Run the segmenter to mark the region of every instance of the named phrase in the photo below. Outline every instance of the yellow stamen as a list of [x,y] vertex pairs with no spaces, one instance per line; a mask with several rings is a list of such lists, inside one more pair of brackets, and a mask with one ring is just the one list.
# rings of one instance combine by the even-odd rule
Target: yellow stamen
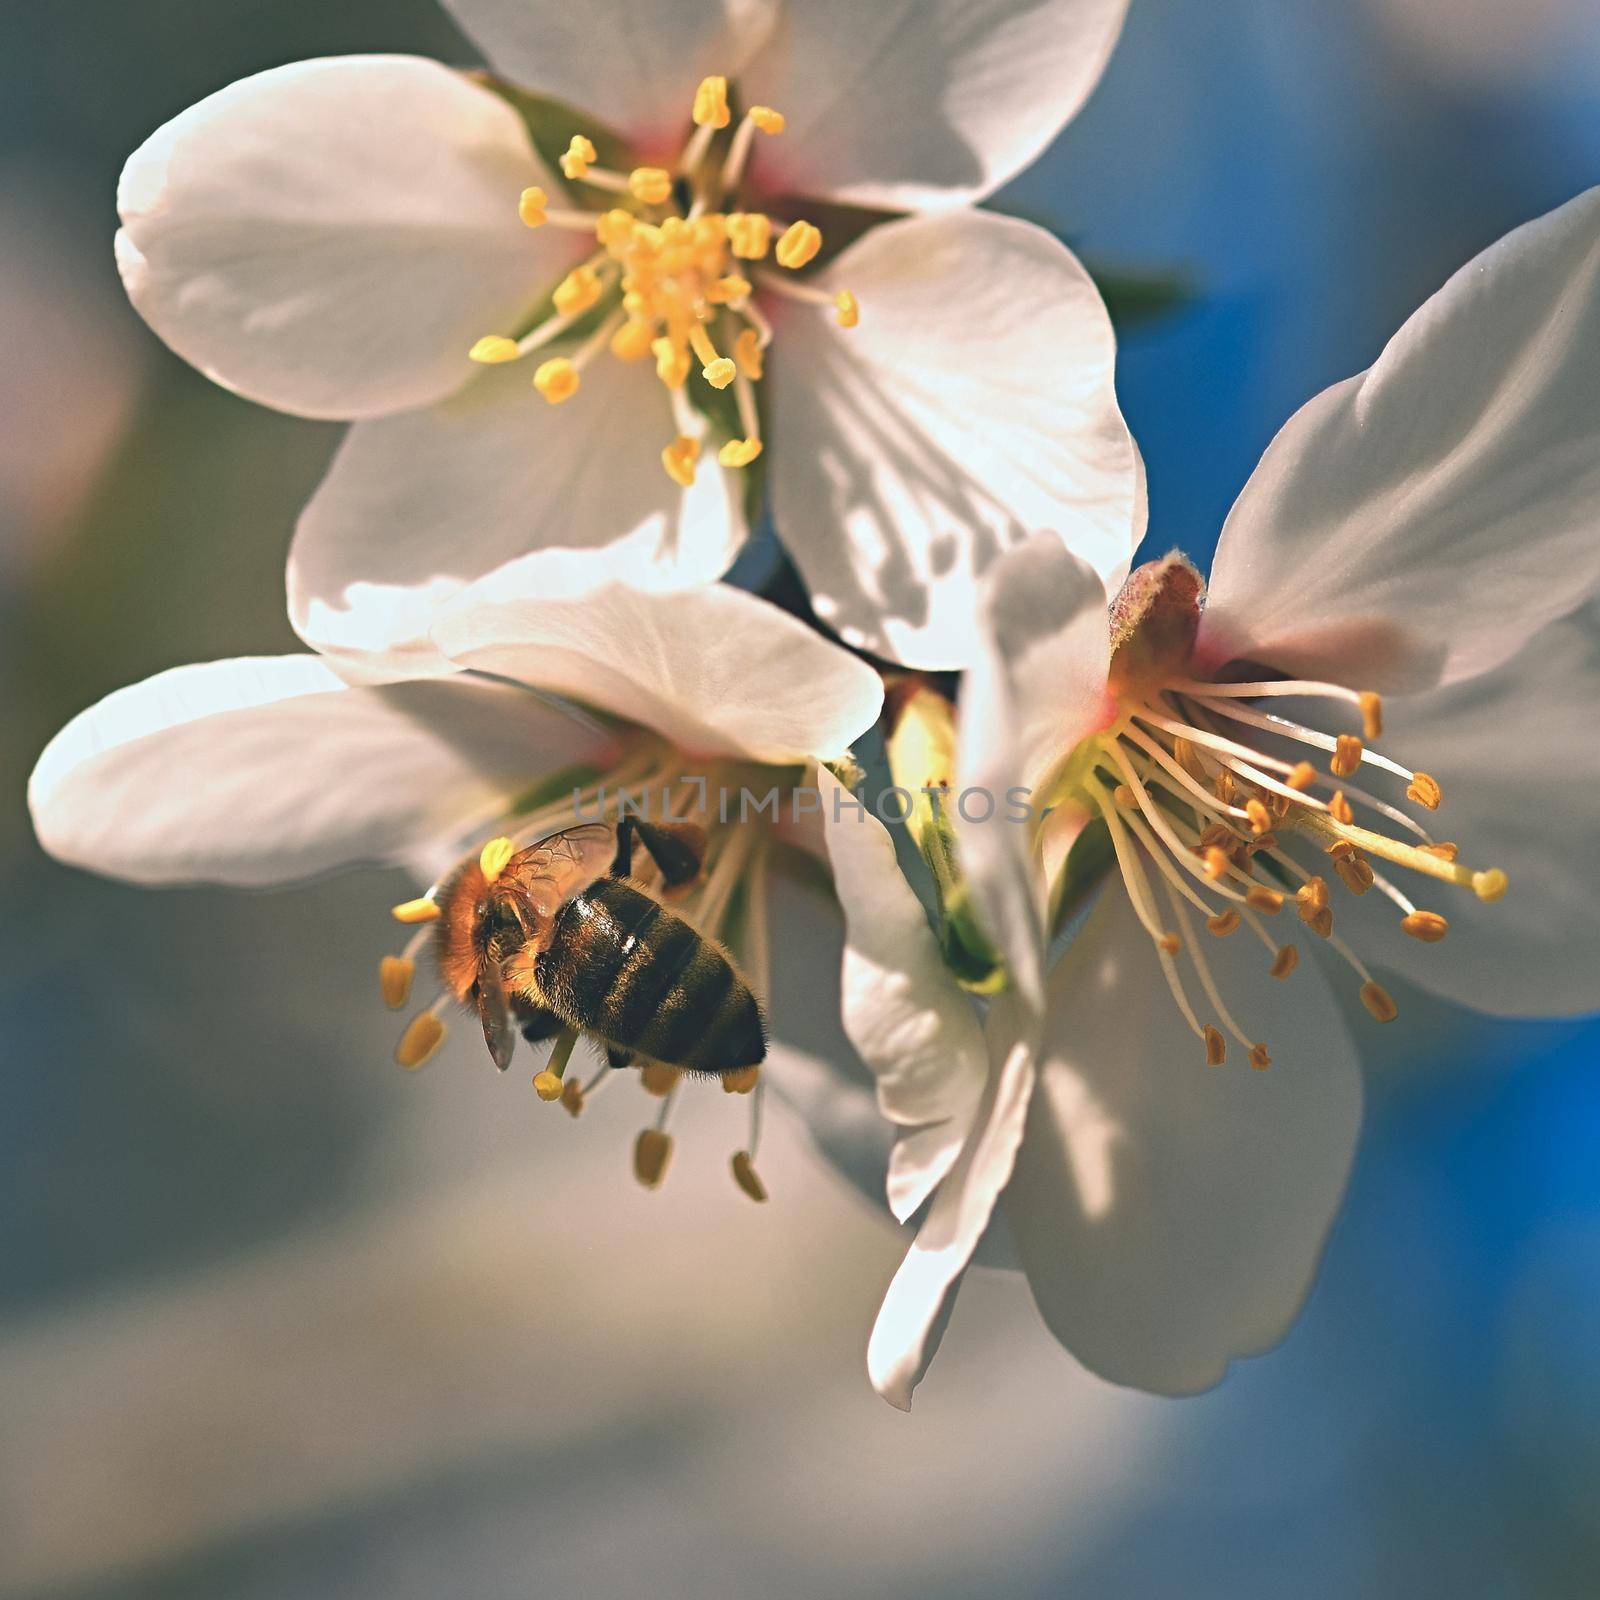
[[406,957],[386,956],[380,961],[379,976],[380,991],[387,1006],[391,1009],[403,1009],[409,998],[415,971],[415,962]]
[[1271,914],[1276,914],[1281,911],[1285,897],[1281,892],[1260,884],[1252,884],[1246,892],[1246,900],[1252,908]]
[[1245,802],[1245,809],[1252,831],[1257,835],[1263,835],[1270,831],[1272,818],[1265,804],[1258,798],[1252,797]]
[[821,249],[823,241],[820,230],[808,222],[801,220],[790,225],[777,243],[775,255],[779,265],[790,270],[798,270],[814,259]]
[[692,120],[696,126],[707,126],[719,129],[727,127],[731,119],[727,96],[727,78],[722,76],[706,76],[699,84],[693,101]]
[[1459,853],[1459,846],[1453,842],[1447,841],[1420,845],[1418,848],[1422,853],[1432,855],[1443,861],[1452,863],[1456,861]]
[[1471,879],[1471,887],[1480,900],[1487,902],[1497,901],[1504,895],[1508,887],[1507,875],[1500,869],[1496,868],[1473,873]]
[[625,247],[632,241],[638,219],[629,211],[619,208],[614,208],[602,214],[596,223],[596,241],[614,253]]
[[639,360],[650,354],[654,338],[652,324],[642,320],[631,320],[624,323],[611,338],[609,349],[618,359],[630,362]]
[[532,1082],[539,1099],[546,1103],[553,1103],[563,1096],[563,1079],[547,1068],[534,1075]]
[[661,451],[661,459],[664,468],[673,481],[685,488],[691,487],[695,480],[697,462],[700,452],[700,442],[691,436],[681,435]]
[[733,255],[738,259],[757,260],[764,258],[768,252],[772,225],[771,218],[761,213],[729,213],[726,219],[729,246]]
[[1316,770],[1310,761],[1302,760],[1295,765],[1285,779],[1286,785],[1300,792],[1309,788],[1316,782]]
[[1394,1020],[1398,1014],[1398,1007],[1387,991],[1375,981],[1369,980],[1361,986],[1360,995],[1363,1004],[1372,1016],[1382,1024]]
[[758,1203],[764,1202],[768,1199],[767,1191],[755,1171],[750,1153],[741,1150],[733,1156],[731,1164],[732,1173],[736,1183],[742,1192]]
[[712,387],[721,390],[732,384],[737,374],[736,364],[730,358],[720,357],[702,368],[702,375]]
[[499,335],[488,335],[478,339],[468,352],[469,359],[479,364],[498,364],[517,360],[521,353],[516,341],[508,337]]
[[561,157],[559,163],[564,176],[570,180],[578,180],[586,176],[590,165],[597,160],[597,150],[590,140],[580,135],[572,135],[566,152]]
[[1339,822],[1347,825],[1353,822],[1354,816],[1353,810],[1342,790],[1334,792],[1327,803],[1330,814]]
[[1127,809],[1135,807],[1136,802],[1133,790],[1125,784],[1118,784],[1112,789],[1113,798],[1119,806]]
[[657,1129],[647,1129],[638,1134],[634,1154],[634,1173],[640,1185],[652,1190],[659,1188],[664,1178],[672,1151],[672,1141],[669,1135]]
[[687,348],[666,337],[659,337],[652,341],[651,348],[656,358],[657,377],[670,389],[680,389],[687,379],[691,364]]
[[406,1070],[416,1070],[432,1057],[445,1037],[445,1024],[431,1011],[424,1011],[412,1020],[403,1033],[395,1051],[395,1061]]
[[490,840],[482,848],[479,859],[480,870],[488,883],[492,884],[496,882],[513,855],[516,847],[510,838],[502,836]]
[[1265,1043],[1255,1043],[1248,1053],[1248,1063],[1253,1070],[1265,1071],[1271,1066],[1271,1059]]
[[1203,849],[1204,870],[1207,877],[1215,882],[1226,875],[1231,865],[1230,857],[1220,846],[1212,845]]
[[571,271],[556,288],[551,298],[557,312],[564,316],[575,316],[591,308],[599,299],[603,291],[602,281],[596,272],[588,266],[579,266]]
[[1297,946],[1291,944],[1285,944],[1278,949],[1269,970],[1270,976],[1276,979],[1287,979],[1297,967],[1299,959]]
[[1348,889],[1357,896],[1364,895],[1373,885],[1376,877],[1370,864],[1357,852],[1334,860],[1335,871]]
[[395,920],[405,924],[416,924],[436,920],[441,914],[440,908],[434,900],[428,897],[421,897],[394,906],[390,912]]
[[723,467],[738,468],[749,466],[760,456],[763,447],[760,438],[748,438],[740,440],[730,440],[719,449],[718,459]]
[[522,191],[519,200],[519,216],[523,223],[530,228],[536,228],[543,225],[547,222],[546,208],[548,204],[548,196],[543,188],[536,186],[529,186]]
[[1363,721],[1363,731],[1365,739],[1370,742],[1381,739],[1383,729],[1382,702],[1381,698],[1377,693],[1366,691],[1358,694],[1358,703]]
[[1416,910],[1404,917],[1401,923],[1402,931],[1424,943],[1435,943],[1444,939],[1448,931],[1448,921],[1441,915],[1427,910]]
[[752,381],[759,381],[763,374],[763,353],[759,335],[753,328],[746,328],[739,333],[734,341],[733,355],[741,375]]
[[1206,925],[1209,931],[1220,937],[1227,937],[1236,931],[1242,924],[1240,913],[1235,909],[1230,908],[1207,918]]
[[731,274],[713,281],[705,290],[705,298],[709,304],[734,304],[746,299],[752,293],[753,287],[749,280],[740,276]]
[[574,364],[568,359],[558,357],[543,362],[534,374],[533,387],[552,405],[558,405],[571,398],[580,388],[580,376]]
[[749,1094],[755,1087],[759,1078],[760,1069],[757,1065],[723,1074],[721,1078],[722,1087],[725,1093],[738,1094]]
[[1427,773],[1419,771],[1414,774],[1406,792],[1407,798],[1431,811],[1437,810],[1442,802],[1442,790],[1437,781]]
[[648,1061],[640,1069],[639,1075],[641,1085],[647,1093],[657,1098],[664,1098],[676,1088],[682,1076],[681,1070],[675,1066],[657,1061]]
[[1330,770],[1334,776],[1344,778],[1352,776],[1360,765],[1363,752],[1362,740],[1352,735],[1341,734],[1337,737],[1335,750],[1330,763]]
[[759,105],[751,107],[747,113],[748,118],[760,132],[769,135],[779,135],[785,130],[786,120],[782,113],[768,106]]
[[1182,947],[1182,943],[1178,933],[1171,931],[1165,931],[1155,941],[1160,951],[1169,956],[1177,955]]
[[562,1082],[560,1099],[563,1106],[573,1118],[577,1118],[582,1112],[586,1103],[583,1089],[576,1079],[567,1079]]
[[1207,1064],[1211,1066],[1221,1066],[1226,1060],[1226,1040],[1220,1031],[1214,1025],[1206,1024],[1202,1033],[1206,1054]]
[[632,170],[628,177],[628,188],[633,197],[643,203],[654,205],[664,204],[672,194],[672,176],[666,169],[655,167],[639,167]]
[[837,322],[840,327],[848,329],[858,326],[860,317],[858,301],[852,292],[842,289],[834,296],[834,304]]

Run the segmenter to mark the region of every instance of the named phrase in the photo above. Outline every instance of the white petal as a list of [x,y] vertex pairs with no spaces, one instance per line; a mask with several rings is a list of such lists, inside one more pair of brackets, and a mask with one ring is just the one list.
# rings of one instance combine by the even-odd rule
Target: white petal
[[1036,535],[1003,556],[988,572],[981,601],[980,649],[962,684],[958,768],[962,790],[952,811],[964,870],[976,903],[1022,993],[1037,1009],[1043,1002],[1043,880],[1033,858],[1031,817],[1048,804],[1047,781],[1078,742],[1111,720],[1107,689],[1109,642],[1106,593],[1097,574],[1050,535]]
[[240,885],[278,884],[358,862],[395,862],[548,772],[594,753],[595,735],[523,692],[461,679],[352,688],[313,656],[247,658],[181,667],[112,694],[62,728],[41,756],[30,781],[29,800],[39,840],[56,858],[149,885],[204,880]]
[[738,755],[772,763],[839,756],[875,721],[882,699],[881,681],[871,669],[786,612],[741,590],[720,584],[666,595],[614,584],[574,599],[542,599],[512,574],[481,584],[444,610],[433,632],[440,649],[455,663],[572,697],[655,729],[684,752],[703,756]]
[[466,352],[483,333],[508,332],[582,248],[574,235],[526,229],[517,217],[517,198],[525,185],[555,186],[532,151],[521,121],[501,99],[435,63],[415,58],[372,56],[308,61],[266,71],[214,93],[161,128],[128,160],[119,189],[118,264],[133,304],[167,343],[215,381],[252,399],[295,413],[332,419],[371,416],[432,401],[459,386],[473,372]]
[[290,616],[299,634],[319,650],[381,658],[413,674],[445,669],[426,634],[439,605],[476,580],[526,556],[520,579],[531,592],[570,596],[618,578],[658,589],[710,582],[729,565],[746,532],[735,489],[713,461],[703,465],[692,488],[682,490],[664,472],[658,452],[676,433],[665,392],[649,371],[601,356],[586,370],[577,396],[551,407],[529,386],[535,357],[488,369],[470,386],[441,405],[353,427],[299,523],[289,561]]
[[1341,928],[1367,963],[1392,968],[1422,986],[1479,1011],[1508,1016],[1570,1015],[1600,1009],[1600,967],[1594,958],[1600,931],[1600,852],[1597,848],[1596,796],[1600,794],[1600,613],[1593,608],[1540,632],[1514,659],[1488,674],[1420,695],[1386,700],[1384,748],[1440,781],[1445,799],[1438,814],[1425,818],[1434,834],[1458,842],[1464,864],[1504,869],[1511,887],[1494,904],[1375,859],[1372,863],[1417,904],[1445,915],[1450,931],[1440,944],[1422,945],[1397,929],[1399,913],[1375,890],[1353,905],[1345,896],[1334,903]]
[[912,1394],[936,1352],[960,1282],[1011,1174],[1035,1078],[1031,1043],[1016,1033],[1018,1011],[1004,996],[991,1007],[989,1029],[991,1064],[986,1089],[970,1134],[949,1173],[936,1192],[923,1223],[887,1291],[868,1344],[868,1372],[875,1388],[896,1407],[909,1411]]
[[1574,609],[1600,588],[1600,539],[1595,538],[1594,507],[1600,496],[1600,187],[1507,236],[1461,270],[1406,323],[1368,372],[1324,392],[1293,417],[1273,443],[1229,516],[1214,561],[1203,645],[1215,656],[1249,655],[1287,671],[1383,689],[1419,689],[1484,671],[1505,660],[1542,626]]
[[855,808],[830,774],[822,772],[823,824],[837,893],[845,911],[848,934],[840,973],[844,1030],[876,1078],[878,1106],[886,1118],[912,1135],[897,1143],[889,1194],[891,1209],[902,1221],[914,1213],[953,1165],[970,1127],[988,1075],[988,1051],[974,1005],[945,968],[925,911],[900,870],[891,839],[881,823],[867,811]]
[[987,214],[963,213],[884,224],[846,251],[818,281],[827,289],[850,288],[861,302],[860,326],[841,330],[827,312],[768,296],[762,301],[779,325],[772,361],[772,482],[777,526],[806,580],[820,617],[850,642],[923,668],[963,667],[975,654],[975,581],[1002,552],[1032,531],[1051,530],[1114,586],[1121,581],[1142,531],[1141,470],[1113,392],[1114,336],[1092,280],[1066,248],[1036,226]]
[[444,0],[445,7],[478,45],[493,68],[515,84],[572,105],[630,139],[639,155],[674,155],[688,133],[695,90],[702,76],[737,74],[771,29],[777,0],[587,0],[581,5],[536,4],[533,0]]
[[784,135],[758,144],[756,176],[767,192],[817,194],[853,203],[912,209],[950,205],[989,194],[1034,159],[1077,111],[1097,83],[1121,29],[1128,0],[905,0],[900,4],[863,5],[857,0],[805,0],[785,6],[778,31],[738,84],[745,103],[771,103],[788,118]]
[[[1343,1193],[1360,1119],[1361,1085],[1356,1059],[1326,986],[1311,962],[1284,983],[1266,976],[1267,954],[1243,932],[1205,945],[1224,999],[1239,1022],[1272,1048],[1272,1066],[1256,1073],[1233,1043],[1223,1067],[1207,1067],[1201,1043],[1185,1027],[1121,886],[1112,882],[1051,982],[1051,1015],[1034,1099],[1005,1207],[1036,1301],[1055,1336],[1087,1367],[1115,1381],[1164,1393],[1192,1393],[1218,1382],[1231,1359],[1264,1351],[1282,1337],[1310,1288],[1324,1240]],[[1192,997],[1201,991],[1181,964]]]

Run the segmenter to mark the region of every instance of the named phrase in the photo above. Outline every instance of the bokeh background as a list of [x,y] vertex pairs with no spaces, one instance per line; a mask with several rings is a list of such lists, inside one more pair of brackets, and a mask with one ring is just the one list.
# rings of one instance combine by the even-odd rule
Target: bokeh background
[[[0,11],[0,1455],[0,1595],[89,1597],[786,1596],[1580,1597],[1600,1594],[1600,1030],[1437,1017],[1425,1055],[1372,1062],[1367,1138],[1317,1291],[1288,1342],[1197,1401],[1165,1403],[1098,1383],[1051,1343],[1014,1280],[975,1272],[912,1416],[891,1412],[866,1385],[863,1340],[901,1243],[778,1117],[763,1164],[774,1201],[753,1208],[727,1182],[721,1106],[685,1128],[667,1188],[648,1197],[626,1175],[640,1106],[619,1090],[574,1125],[462,1050],[412,1078],[394,1071],[373,978],[395,886],[373,875],[275,895],[131,891],[53,866],[32,842],[22,801],[28,767],[57,724],[112,687],[185,660],[294,647],[279,600],[286,538],[336,430],[272,415],[214,389],[167,354],[124,304],[111,262],[114,182],[125,154],[169,115],[235,77],[305,55],[400,49],[470,63],[470,49],[426,0],[79,0],[55,7],[10,0]],[[1049,222],[1099,265],[1179,272],[1194,298],[1123,333],[1122,394],[1149,464],[1154,542],[1207,553],[1227,506],[1280,421],[1319,388],[1367,364],[1402,318],[1455,267],[1506,230],[1600,179],[1600,7],[1578,0],[1134,0],[1126,37],[1086,114],[998,204]]]

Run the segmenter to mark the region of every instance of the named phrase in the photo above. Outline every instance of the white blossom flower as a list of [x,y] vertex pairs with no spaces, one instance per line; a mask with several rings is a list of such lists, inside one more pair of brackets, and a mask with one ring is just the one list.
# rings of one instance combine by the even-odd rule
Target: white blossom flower
[[[433,606],[516,557],[537,562],[541,592],[574,594],[612,578],[664,589],[715,579],[743,542],[749,470],[760,459],[778,522],[825,618],[847,639],[922,665],[955,665],[969,653],[972,577],[1026,529],[1074,522],[1079,546],[1115,581],[1126,569],[1142,489],[1112,388],[1114,341],[1098,291],[1070,252],[1038,227],[966,208],[1032,159],[1085,100],[1118,34],[1127,0],[933,0],[908,13],[831,0],[599,0],[578,10],[532,0],[448,0],[501,77],[487,84],[415,57],[369,56],[299,62],[234,83],[176,117],[132,156],[120,183],[117,258],[134,305],[172,347],[218,382],[280,410],[355,423],[299,525],[289,563],[290,614],[300,635],[324,652],[386,657],[397,671],[443,670],[426,632]],[[540,157],[511,86],[536,93],[545,122],[573,104],[571,142]]]
[[[1360,1118],[1357,1046],[1346,1027],[1406,1026],[1375,965],[1471,1009],[1499,1015],[1570,1014],[1598,1005],[1596,795],[1600,790],[1600,539],[1600,188],[1510,234],[1454,276],[1397,334],[1370,370],[1317,396],[1285,425],[1231,511],[1206,585],[1179,555],[1137,570],[1109,612],[1100,577],[1049,537],[1020,546],[994,567],[983,604],[986,649],[963,687],[958,782],[978,795],[1028,790],[1040,826],[1010,825],[971,798],[951,818],[971,892],[1009,965],[1013,987],[983,1025],[941,965],[932,935],[876,826],[830,826],[829,843],[850,922],[845,1019],[902,1134],[889,1193],[902,1218],[933,1197],[875,1328],[868,1361],[880,1391],[903,1407],[932,1355],[957,1284],[998,1197],[1043,1317],[1064,1345],[1102,1376],[1166,1393],[1194,1392],[1281,1337],[1305,1296],[1344,1186]],[[1087,916],[1063,960],[1049,971],[1045,938]]]
[[[357,864],[408,866],[430,876],[479,859],[485,841],[532,843],[577,823],[616,818],[623,798],[648,817],[700,821],[707,833],[704,871],[673,900],[680,915],[736,952],[779,1042],[767,1060],[786,1072],[818,1139],[858,1181],[874,1153],[850,1094],[851,1061],[816,1059],[828,998],[784,984],[770,956],[768,886],[777,876],[813,881],[820,839],[795,797],[819,762],[846,759],[849,743],[876,720],[882,685],[869,667],[767,602],[721,584],[670,596],[612,585],[577,601],[520,596],[497,583],[491,598],[470,589],[437,616],[436,645],[457,670],[451,676],[353,684],[316,656],[252,658],[181,667],[115,693],[68,724],[44,751],[30,781],[29,802],[40,842],[60,860],[140,883],[282,884]],[[383,958],[379,987],[392,1008],[408,1004],[419,958],[438,927],[438,884],[393,912],[416,931],[402,953]],[[638,1154],[640,1180],[659,1183],[670,1146],[665,1130],[682,1074],[658,1065],[636,1074],[662,1106]],[[401,1066],[420,1067],[443,1040],[445,1011],[468,995],[448,983],[409,1020],[395,1051]],[[826,940],[833,903],[812,887],[787,898],[785,941]],[[734,1171],[743,1188],[762,1199],[754,1165],[765,1071],[725,1075],[724,1087],[752,1094],[750,1135]],[[575,1039],[567,1034],[536,1082],[542,1096],[581,1112],[586,1087],[562,1077]],[[606,1066],[588,1088],[624,1075]]]

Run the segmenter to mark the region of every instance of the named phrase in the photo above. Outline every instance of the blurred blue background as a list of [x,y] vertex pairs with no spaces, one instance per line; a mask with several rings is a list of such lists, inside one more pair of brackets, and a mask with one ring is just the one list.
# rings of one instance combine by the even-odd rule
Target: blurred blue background
[[[578,1125],[538,1118],[523,1084],[495,1080],[466,1052],[402,1080],[372,982],[393,885],[368,877],[273,896],[135,892],[56,868],[36,851],[21,802],[28,767],[56,725],[113,686],[186,659],[293,648],[279,600],[287,532],[337,435],[225,396],[170,357],[125,306],[111,264],[114,182],[124,156],[163,120],[231,78],[304,55],[401,49],[470,62],[468,47],[424,0],[145,0],[6,8],[0,66],[0,832],[0,1174],[0,1592],[9,1597],[681,1595],[1593,1596],[1600,1588],[1600,1032],[1592,1025],[1492,1025],[1439,1009],[1426,1057],[1372,1062],[1367,1138],[1319,1286],[1291,1339],[1199,1401],[1164,1403],[1100,1385],[1051,1344],[1014,1281],[976,1273],[910,1418],[875,1400],[861,1371],[865,1334],[900,1243],[778,1126],[764,1212],[732,1194],[713,1138],[653,1197],[625,1177],[637,1108],[612,1095]],[[1149,465],[1153,544],[1207,555],[1227,507],[1277,426],[1319,388],[1360,368],[1447,273],[1504,232],[1600,179],[1600,8],[1584,0],[1139,0],[1098,95],[1054,149],[996,202],[1049,222],[1097,265],[1180,269],[1197,298],[1123,334],[1122,398]]]

